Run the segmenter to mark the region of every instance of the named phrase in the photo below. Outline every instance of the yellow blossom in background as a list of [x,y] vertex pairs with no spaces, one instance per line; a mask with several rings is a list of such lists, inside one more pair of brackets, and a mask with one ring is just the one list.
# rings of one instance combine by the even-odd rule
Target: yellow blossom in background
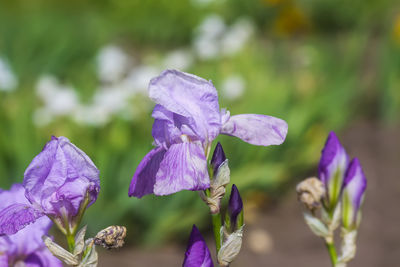
[[289,6],[282,9],[279,14],[274,24],[274,30],[278,36],[290,36],[294,34],[299,34],[307,32],[310,28],[310,22],[308,18],[301,9],[296,6]]
[[397,14],[394,20],[393,27],[393,37],[396,42],[396,43],[400,44],[400,14]]

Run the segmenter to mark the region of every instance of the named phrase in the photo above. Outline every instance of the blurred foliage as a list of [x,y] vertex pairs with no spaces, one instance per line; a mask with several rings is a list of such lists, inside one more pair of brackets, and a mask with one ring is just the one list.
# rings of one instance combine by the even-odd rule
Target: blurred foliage
[[89,155],[100,169],[102,189],[97,202],[88,211],[86,218],[93,233],[110,224],[126,224],[129,228],[129,236],[134,242],[150,245],[177,238],[177,234],[194,222],[201,226],[207,225],[207,209],[195,192],[183,192],[165,197],[147,196],[140,200],[127,197],[129,183],[137,165],[152,146],[150,110],[133,122],[116,117],[112,122],[103,127],[79,125],[67,118],[59,119],[43,128],[35,126],[32,119],[33,110],[40,104],[35,95],[34,87],[39,76],[44,73],[51,73],[78,89],[83,100],[89,98],[99,85],[96,75],[96,54],[103,45],[116,42],[141,58],[166,52],[170,48],[190,45],[193,32],[204,16],[210,13],[219,13],[229,22],[246,15],[255,21],[257,34],[241,52],[232,57],[198,62],[189,71],[213,81],[217,88],[223,78],[232,73],[240,73],[246,81],[246,91],[240,99],[233,101],[221,99],[221,107],[228,107],[232,114],[247,113],[267,114],[285,119],[289,125],[289,133],[285,143],[277,147],[255,147],[230,137],[219,137],[230,161],[232,180],[246,196],[255,190],[277,196],[282,183],[298,178],[317,162],[320,150],[329,130],[339,130],[352,121],[366,114],[396,122],[400,113],[400,11],[396,1],[295,0],[237,0],[213,1],[208,5],[192,4],[197,1],[174,0],[150,1],[118,1],[104,0],[90,1],[16,0],[0,2],[0,56],[6,56],[19,79],[19,88],[14,92],[0,92],[0,188],[8,188],[13,182],[22,182],[24,170],[52,135],[66,136]]

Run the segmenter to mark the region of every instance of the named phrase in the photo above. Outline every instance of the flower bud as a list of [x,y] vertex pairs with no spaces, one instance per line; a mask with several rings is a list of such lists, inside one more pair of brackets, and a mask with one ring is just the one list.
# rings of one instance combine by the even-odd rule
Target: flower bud
[[210,162],[213,169],[213,173],[215,174],[218,169],[223,162],[225,162],[226,158],[224,151],[220,142],[218,142],[212,156],[211,162]]
[[182,267],[214,267],[212,260],[210,252],[201,234],[195,225],[193,226],[189,241],[185,255],[184,261]]
[[321,200],[322,198],[325,194],[325,189],[324,185],[318,178],[314,177],[310,178],[308,178],[297,185],[296,189],[298,196],[299,201],[305,205],[307,209],[311,211],[312,212],[316,211],[321,205]]
[[367,182],[359,161],[357,158],[354,158],[349,165],[348,170],[347,168],[344,184],[343,194],[342,201],[342,216],[343,226],[347,229],[352,229],[357,228],[360,220],[360,210],[364,197],[365,189],[366,191]]
[[126,233],[127,233],[126,227],[122,226],[110,226],[106,228],[97,233],[97,234],[94,238],[94,242],[96,245],[100,245],[107,249],[111,249],[118,248],[122,247],[124,244],[124,238],[126,237]]
[[326,190],[326,195],[324,199],[324,205],[329,211],[333,211],[335,207],[338,202],[341,192],[344,179],[344,175],[348,164],[348,156],[334,132],[330,132],[322,152],[318,170],[320,180],[324,183]]
[[243,203],[239,192],[235,184],[232,185],[232,186],[228,207],[227,216],[229,216],[229,220],[231,231],[234,231],[239,228],[243,225]]
[[220,143],[218,143],[215,149],[211,162],[211,166],[213,169],[213,178],[210,182],[210,187],[208,196],[202,191],[200,194],[204,202],[206,202],[210,209],[211,214],[216,214],[220,212],[220,203],[226,192],[226,187],[230,181],[230,171],[228,163],[228,159],[226,159],[223,149]]

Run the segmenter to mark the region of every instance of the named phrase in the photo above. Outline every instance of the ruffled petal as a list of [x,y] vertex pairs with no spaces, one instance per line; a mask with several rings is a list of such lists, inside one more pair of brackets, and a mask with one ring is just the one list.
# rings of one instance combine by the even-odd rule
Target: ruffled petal
[[253,114],[241,114],[239,115],[231,116],[227,122],[222,126],[221,133],[224,134],[237,137],[248,143],[255,145],[267,146],[272,145],[279,145],[283,143],[286,137],[288,126],[285,121],[275,117],[265,115]]
[[0,236],[5,234],[6,235],[11,235],[16,233],[28,225],[36,221],[38,218],[43,216],[44,214],[31,206],[24,204],[17,203],[11,205],[0,211]]
[[159,195],[168,195],[183,190],[190,190],[194,191],[199,190],[204,190],[210,187],[210,182],[207,167],[207,163],[202,146],[194,143],[188,143],[184,143],[174,144],[168,149],[156,175],[156,182],[154,186],[154,194]]
[[172,112],[188,118],[191,124],[190,128],[194,129],[202,139],[213,140],[218,134],[221,127],[221,120],[218,101],[218,95],[216,90],[212,83],[197,76],[173,70],[166,70],[159,76],[151,80],[149,87],[149,95],[152,100],[161,105],[166,109]]
[[132,179],[129,189],[129,197],[135,196],[134,197],[140,198],[148,194],[152,194],[154,189],[154,185],[156,180],[156,174],[159,169],[160,163],[163,159],[166,151],[163,147],[156,147],[147,154],[142,160],[138,166]]

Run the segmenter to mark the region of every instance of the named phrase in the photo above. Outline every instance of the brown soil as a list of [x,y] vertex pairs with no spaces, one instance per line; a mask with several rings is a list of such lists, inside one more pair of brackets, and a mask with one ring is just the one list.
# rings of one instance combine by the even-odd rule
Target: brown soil
[[[363,220],[359,232],[356,258],[350,263],[348,267],[385,267],[400,266],[400,211],[397,205],[400,201],[400,127],[391,127],[368,123],[358,123],[343,133],[340,137],[350,156],[357,156],[361,162],[368,180],[368,186],[363,211]],[[237,260],[230,266],[234,267],[245,266],[313,267],[330,266],[329,258],[322,241],[311,233],[305,224],[294,191],[289,192],[276,207],[267,210],[257,215],[257,219],[246,226],[243,248]],[[119,251],[102,252],[100,256],[100,267],[117,266],[159,266],[172,267],[181,266],[185,249],[184,247],[169,247],[156,250],[145,250],[138,248],[126,248]],[[212,243],[211,238],[208,243]]]

